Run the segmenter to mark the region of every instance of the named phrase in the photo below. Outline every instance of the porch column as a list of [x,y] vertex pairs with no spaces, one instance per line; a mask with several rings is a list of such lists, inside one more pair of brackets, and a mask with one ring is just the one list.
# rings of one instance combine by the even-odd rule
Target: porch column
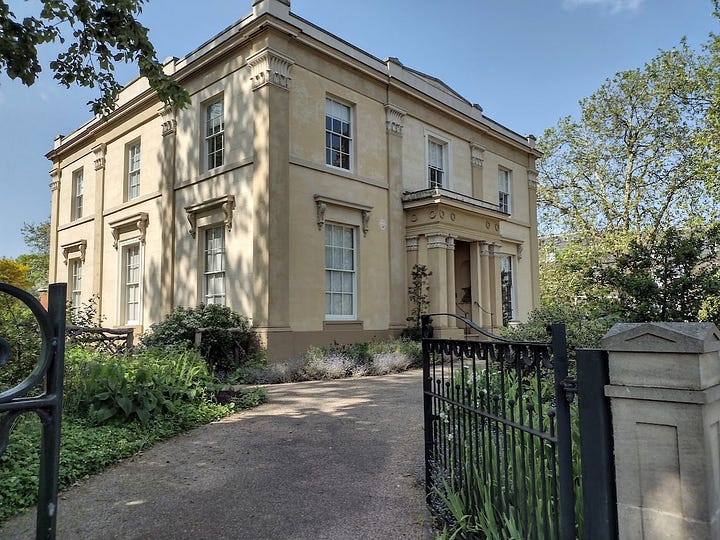
[[[447,245],[447,236],[442,234],[427,235],[427,244],[428,266],[433,275],[430,277],[429,296],[430,305],[429,310],[432,313],[446,313],[449,311],[448,306],[448,287],[447,256],[448,252]],[[433,325],[436,329],[441,331],[441,336],[443,329],[448,329],[448,317],[433,317]]]
[[480,293],[479,297],[480,309],[481,314],[478,320],[484,329],[491,329],[493,323],[492,318],[491,286],[490,263],[491,256],[490,251],[490,244],[486,242],[479,242],[480,260]]
[[489,264],[490,268],[489,277],[491,291],[490,296],[491,304],[490,308],[491,316],[491,331],[502,326],[502,294],[501,279],[500,254],[496,252],[500,244],[489,243]]
[[482,311],[480,308],[483,296],[482,291],[481,256],[481,248],[479,242],[471,242],[469,247],[470,255],[470,269],[471,303],[471,320],[482,327]]
[[[457,313],[456,302],[455,260],[455,236],[448,236],[446,239],[446,269],[447,303],[448,313]],[[451,328],[458,327],[458,321],[451,317],[448,317],[448,324]]]

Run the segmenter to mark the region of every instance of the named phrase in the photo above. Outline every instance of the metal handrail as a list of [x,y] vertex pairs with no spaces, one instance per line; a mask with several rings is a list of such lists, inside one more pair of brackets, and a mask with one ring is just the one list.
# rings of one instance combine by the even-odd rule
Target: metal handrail
[[[422,337],[432,337],[432,326],[430,323],[431,318],[435,316],[447,316],[456,318],[477,332],[493,340],[503,342],[512,342],[512,340],[493,334],[485,330],[471,320],[454,313],[434,313],[432,314],[422,315],[421,320]],[[430,333],[426,332],[426,328]]]

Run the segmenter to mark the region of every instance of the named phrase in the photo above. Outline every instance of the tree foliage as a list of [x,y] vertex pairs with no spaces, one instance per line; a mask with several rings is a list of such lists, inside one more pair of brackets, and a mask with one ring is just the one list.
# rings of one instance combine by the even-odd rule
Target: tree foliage
[[137,63],[140,76],[146,77],[162,102],[180,108],[189,103],[189,95],[173,79],[164,73],[162,64],[157,60],[155,49],[148,36],[148,30],[137,19],[146,0],[40,0],[40,11],[36,15],[19,19],[10,9],[6,0],[0,0],[0,68],[12,79],[17,79],[29,86],[35,82],[42,69],[38,56],[38,47],[56,41],[65,46],[49,66],[58,82],[67,87],[75,84],[100,90],[100,97],[90,102],[93,114],[106,114],[114,109],[117,97],[122,87],[114,78],[114,64],[118,62]]
[[580,101],[580,119],[562,118],[556,126],[546,131],[538,144],[545,155],[539,165],[541,183],[538,190],[541,224],[547,233],[571,233],[582,237],[601,238],[606,245],[616,241],[624,243],[633,238],[651,240],[658,231],[670,225],[682,225],[694,220],[711,218],[715,213],[704,183],[698,180],[698,172],[708,157],[707,149],[702,144],[694,144],[703,129],[707,103],[702,99],[704,90],[698,79],[699,59],[683,42],[675,49],[662,52],[641,68],[620,72],[589,97]]
[[16,260],[20,263],[29,267],[29,278],[32,283],[31,287],[36,289],[48,286],[49,259],[50,239],[50,224],[49,219],[38,223],[24,223],[21,229],[21,233],[25,243],[31,253],[20,255]]
[[[594,276],[598,281],[612,289],[614,293],[608,300],[611,305],[609,311],[619,313],[623,320],[631,322],[658,321],[696,321],[700,318],[702,309],[709,310],[709,300],[720,296],[720,223],[706,227],[683,231],[671,227],[662,233],[653,244],[644,244],[635,240],[631,242],[626,252],[619,254],[615,260],[596,268]],[[711,319],[713,315],[708,312],[706,319]]]

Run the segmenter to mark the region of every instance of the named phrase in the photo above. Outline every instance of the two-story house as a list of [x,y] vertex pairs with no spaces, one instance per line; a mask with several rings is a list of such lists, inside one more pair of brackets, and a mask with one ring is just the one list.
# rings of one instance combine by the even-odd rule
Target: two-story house
[[[106,119],[95,118],[68,135],[57,138],[48,158],[53,161],[50,281],[67,281],[74,307],[96,295],[106,326],[133,327],[141,333],[176,307],[219,302],[247,315],[268,344],[270,359],[286,358],[313,344],[365,340],[398,332],[407,326],[409,277],[415,264],[425,264],[433,274],[429,280],[430,311],[465,314],[489,330],[525,316],[538,302],[535,139],[523,137],[492,120],[441,81],[405,66],[396,59],[380,60],[290,12],[290,0],[254,0],[251,13],[181,59],[169,59],[164,68],[189,91],[193,103],[181,111],[164,108],[143,78],[131,82],[122,92],[116,110]],[[463,334],[454,320],[439,316],[433,323],[441,336]]]

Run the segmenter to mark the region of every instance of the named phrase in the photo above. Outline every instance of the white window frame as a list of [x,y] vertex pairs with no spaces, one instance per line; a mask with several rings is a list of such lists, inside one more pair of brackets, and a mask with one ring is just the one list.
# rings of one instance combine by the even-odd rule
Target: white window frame
[[[224,224],[218,224],[207,227],[202,230],[202,303],[207,304],[211,304],[226,305],[227,297],[226,242],[226,230]],[[222,244],[219,250],[215,250],[211,253],[208,243],[208,234],[213,231],[219,231],[221,235]],[[214,254],[221,254],[221,269],[208,269],[208,257]],[[222,295],[215,292],[210,293],[210,280],[214,277],[220,277],[222,285]]]
[[126,184],[126,200],[129,201],[138,198],[140,195],[140,174],[141,152],[141,141],[138,139],[128,144],[126,148],[126,161],[127,167]]
[[[325,123],[325,164],[329,167],[345,171],[354,171],[354,140],[355,110],[353,105],[333,97],[326,97],[324,121]],[[340,166],[332,164],[332,152],[339,152],[333,146],[332,141],[332,137],[337,137],[348,140],[348,167],[342,167],[342,161]],[[334,115],[332,110],[335,105],[346,108],[348,113],[348,121],[345,122],[344,119]],[[342,126],[342,122],[348,123],[348,131],[347,135],[343,133]],[[340,122],[340,131],[336,131],[333,125],[335,121]],[[330,144],[328,144],[328,137],[331,137]],[[330,120],[331,126],[327,125]]]
[[[225,156],[224,115],[225,111],[224,104],[224,96],[221,95],[206,102],[203,108],[203,137],[204,159],[204,168],[207,172],[225,164]],[[219,124],[215,123],[216,118],[210,118],[211,110],[216,105],[220,106]]]
[[72,189],[71,220],[76,220],[83,217],[83,206],[84,184],[84,168],[76,169],[72,174]]
[[511,170],[500,167],[498,170],[498,207],[499,211],[509,214],[512,214],[512,175]]
[[[324,229],[324,244],[325,248],[324,263],[325,319],[329,321],[336,320],[357,320],[358,306],[358,240],[357,227],[338,223],[325,223]],[[334,249],[349,249],[343,245],[334,245],[331,238],[328,244],[328,233],[332,238],[332,233],[336,228],[342,231],[349,230],[352,234],[352,270],[333,266],[333,260],[328,265],[328,248],[331,253],[335,254]],[[352,303],[352,308],[351,313],[332,313],[332,294],[350,295]],[[332,284],[334,274],[339,275],[350,275],[351,282],[350,291],[345,291],[341,283],[339,292],[333,289]],[[328,302],[328,295],[331,295],[329,304]]]
[[[517,289],[516,285],[517,277],[517,266],[515,256],[511,255],[502,255],[500,259],[500,272],[501,304],[501,315],[504,325],[517,319]],[[506,321],[505,310],[505,293],[503,289],[503,275],[509,265],[510,277],[509,283],[510,289],[510,308],[511,312],[509,317]]]
[[[451,182],[452,178],[451,174],[450,153],[450,140],[426,129],[425,134],[425,158],[426,184],[428,189],[433,189],[437,188],[444,189],[451,189]],[[442,147],[442,168],[438,169],[435,164],[431,165],[431,151],[430,152],[431,143]],[[442,180],[441,185],[435,186],[431,181],[431,166],[435,170],[440,170],[442,173]]]
[[[144,269],[144,244],[137,239],[133,239],[123,243],[119,244],[119,278],[118,282],[119,286],[118,297],[118,320],[121,325],[136,326],[142,325],[143,313],[143,291]],[[128,283],[127,277],[128,265],[127,256],[129,249],[138,248],[138,282]],[[137,285],[137,316],[135,319],[128,317],[128,287],[130,284]]]
[[79,313],[82,301],[82,278],[83,262],[81,258],[73,258],[68,261],[69,268],[68,283],[69,281],[71,309],[72,313],[75,318]]

